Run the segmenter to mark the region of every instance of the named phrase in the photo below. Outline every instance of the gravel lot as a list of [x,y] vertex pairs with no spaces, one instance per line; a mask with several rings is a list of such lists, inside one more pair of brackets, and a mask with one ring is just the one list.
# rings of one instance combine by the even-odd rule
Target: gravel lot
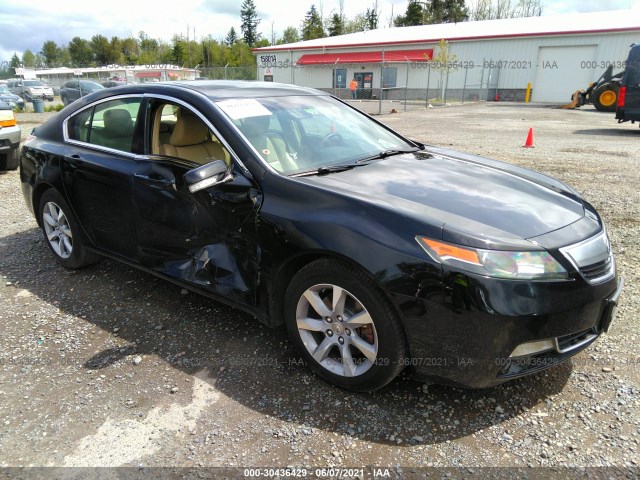
[[[109,259],[80,271],[67,271],[56,265],[23,201],[17,172],[0,175],[0,195],[4,203],[0,216],[0,386],[0,466],[309,466],[392,467],[392,475],[412,473],[412,467],[632,467],[631,471],[602,470],[604,476],[639,475],[640,407],[640,356],[638,352],[640,316],[639,274],[640,214],[640,129],[635,125],[618,125],[611,115],[588,109],[567,111],[532,105],[494,103],[424,110],[378,117],[383,121],[414,139],[496,158],[554,175],[580,191],[605,218],[626,284],[614,330],[570,362],[543,373],[491,389],[472,391],[417,383],[405,375],[375,394],[352,394],[327,385],[296,362],[284,330],[272,330],[238,312]],[[24,133],[53,114],[18,114]],[[534,127],[536,148],[522,149],[529,127]]]

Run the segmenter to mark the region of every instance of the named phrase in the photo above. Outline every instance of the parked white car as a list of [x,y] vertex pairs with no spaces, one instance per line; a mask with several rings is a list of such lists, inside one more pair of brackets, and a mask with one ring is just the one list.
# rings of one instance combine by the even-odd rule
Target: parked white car
[[52,88],[44,84],[40,80],[24,79],[17,79],[9,82],[8,87],[11,92],[22,97],[25,101],[29,102],[36,98],[40,98],[52,101],[54,97],[54,94]]

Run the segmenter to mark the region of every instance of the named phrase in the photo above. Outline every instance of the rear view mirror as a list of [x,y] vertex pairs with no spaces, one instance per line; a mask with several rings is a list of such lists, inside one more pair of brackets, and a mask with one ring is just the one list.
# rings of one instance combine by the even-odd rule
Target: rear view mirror
[[227,165],[223,160],[214,160],[212,162],[188,171],[184,176],[185,183],[188,185],[189,190],[193,193],[212,186],[229,181],[232,177],[231,176],[230,170]]

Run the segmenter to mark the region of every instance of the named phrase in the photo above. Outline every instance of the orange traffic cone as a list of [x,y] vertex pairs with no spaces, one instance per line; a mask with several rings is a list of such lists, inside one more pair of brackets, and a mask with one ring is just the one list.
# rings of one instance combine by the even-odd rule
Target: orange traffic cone
[[523,147],[528,148],[534,148],[535,146],[533,140],[533,128],[530,128],[528,134],[525,144],[524,143]]

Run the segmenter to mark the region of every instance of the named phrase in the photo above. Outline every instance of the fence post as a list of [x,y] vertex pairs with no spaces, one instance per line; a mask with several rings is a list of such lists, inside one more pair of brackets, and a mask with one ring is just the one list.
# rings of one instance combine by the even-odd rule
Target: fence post
[[426,94],[425,107],[428,108],[429,102],[429,96],[430,82],[431,62],[429,62],[428,65],[428,72],[427,85]]
[[445,83],[444,87],[444,91],[443,106],[446,106],[447,100],[448,87],[449,73],[449,69],[450,67],[448,63],[447,67]]
[[378,114],[381,114],[382,106],[382,102],[383,82],[384,58],[384,49],[382,49],[381,56],[381,60],[382,60],[381,64],[380,77],[380,81],[379,102],[379,109]]
[[465,75],[463,88],[462,97],[462,104],[464,104],[466,87],[467,78],[468,70],[468,64],[465,69]]
[[[482,95],[484,76],[485,64],[485,60],[483,56],[483,64],[481,74],[480,87],[479,96],[479,100],[482,101]],[[486,102],[486,97],[485,100]]]
[[407,94],[408,90],[409,72],[409,62],[407,58],[406,69],[406,75],[405,86],[404,105],[404,111],[408,110],[407,109]]

